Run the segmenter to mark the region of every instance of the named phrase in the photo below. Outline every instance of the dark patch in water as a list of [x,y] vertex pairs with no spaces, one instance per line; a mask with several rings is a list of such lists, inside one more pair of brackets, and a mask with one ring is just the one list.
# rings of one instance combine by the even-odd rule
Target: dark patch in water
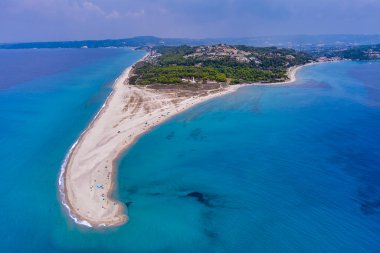
[[198,129],[193,130],[190,134],[189,136],[194,140],[202,140],[206,138],[206,137],[202,135],[202,130],[200,128],[196,128]]
[[204,202],[204,197],[202,193],[198,192],[190,192],[192,193],[188,193],[186,196],[190,197],[194,197],[195,198],[200,202]]
[[175,131],[171,131],[165,138],[168,140],[169,140],[173,139],[175,135]]
[[131,207],[129,206],[134,202],[131,201],[127,201],[129,202],[125,202],[125,204],[127,207]]
[[129,187],[131,188],[127,189],[127,191],[129,195],[136,194],[138,190],[138,188],[136,187]]
[[360,188],[359,187],[358,194],[358,201],[360,205],[360,209],[363,214],[367,215],[371,215],[378,214],[378,209],[380,206],[380,192],[378,188],[374,186],[370,185],[367,185]]
[[202,193],[198,192],[192,192],[185,195],[188,197],[194,198],[200,203],[208,207],[212,207],[211,206],[209,198]]
[[206,211],[202,213],[203,232],[205,236],[206,237],[207,237],[211,244],[217,245],[220,246],[225,243],[220,239],[220,236],[214,226],[213,227],[214,221],[215,213],[209,209],[209,210]]
[[[379,151],[376,146],[378,142],[378,133],[376,133],[375,126],[371,125],[366,126],[365,123],[367,119],[363,117],[360,127],[362,131],[366,131],[371,138],[362,139],[360,133],[353,128],[354,127],[337,128],[329,132],[325,141],[332,147],[335,153],[329,160],[329,162],[334,164],[341,168],[343,172],[357,180],[357,192],[354,198],[355,202],[359,204],[360,211],[365,215],[378,215],[380,210],[380,158]],[[348,123],[348,125],[352,126],[356,125],[353,123]]]
[[353,152],[351,149],[351,152],[342,153],[340,159],[343,166],[343,170],[348,174],[355,177],[358,181],[358,190],[356,202],[360,203],[360,209],[364,215],[370,215],[377,214],[380,207],[380,190],[378,186],[377,186],[380,181],[380,172],[378,169],[380,165],[377,159],[370,151],[366,152]]
[[210,239],[214,240],[218,237],[217,233],[209,229],[205,228],[204,231],[205,235]]

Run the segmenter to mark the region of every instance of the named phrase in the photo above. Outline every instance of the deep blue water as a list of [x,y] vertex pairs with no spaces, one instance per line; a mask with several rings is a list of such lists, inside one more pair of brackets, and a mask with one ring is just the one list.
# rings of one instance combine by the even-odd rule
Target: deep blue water
[[[63,67],[25,83],[15,83],[0,91],[0,128],[2,175],[1,193],[2,213],[0,217],[1,252],[380,252],[380,62],[367,63],[347,62],[322,64],[304,68],[298,75],[299,81],[294,85],[278,87],[246,87],[233,94],[209,101],[173,118],[141,138],[119,161],[117,197],[129,205],[130,222],[122,227],[96,231],[78,226],[68,219],[60,205],[57,195],[57,180],[60,166],[66,152],[103,102],[110,89],[110,83],[124,68],[143,55],[137,52],[91,50],[93,61],[83,61],[70,68]],[[72,61],[77,59],[73,52]],[[91,52],[83,50],[79,54]]]

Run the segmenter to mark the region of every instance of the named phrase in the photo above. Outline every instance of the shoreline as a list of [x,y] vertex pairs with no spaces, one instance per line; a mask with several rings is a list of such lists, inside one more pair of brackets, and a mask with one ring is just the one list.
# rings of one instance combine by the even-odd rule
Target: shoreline
[[[169,97],[144,87],[131,86],[127,84],[132,66],[127,68],[115,81],[110,94],[87,128],[82,132],[67,154],[62,164],[59,179],[59,192],[62,203],[71,218],[78,224],[90,227],[118,226],[128,222],[127,208],[119,201],[112,198],[115,186],[115,178],[117,171],[116,164],[121,155],[129,148],[144,134],[174,116],[196,105],[211,99],[234,92],[242,87],[253,85],[281,85],[296,82],[296,74],[301,68],[317,63],[310,63],[304,65],[292,67],[288,71],[289,80],[277,83],[260,83],[233,85],[204,96],[190,97],[179,99],[175,96]],[[148,110],[148,114],[133,110],[128,110],[115,111],[113,107],[130,106],[135,99],[143,100],[142,106],[151,106],[153,111]],[[98,159],[93,167],[83,166],[84,162]],[[110,123],[123,123],[123,127],[115,129],[116,124],[110,129]],[[96,153],[97,149],[103,149],[107,153],[104,157],[104,152]],[[103,129],[105,134],[108,139],[104,140],[104,134],[98,129]],[[135,63],[142,61],[146,58],[148,54]],[[122,122],[129,117],[131,122]],[[114,141],[114,146],[106,143]],[[94,194],[100,191],[100,197]],[[103,160],[97,157],[103,155]],[[102,121],[106,118],[106,125]],[[128,139],[121,140],[121,136]],[[99,172],[105,175],[98,176]],[[77,171],[72,171],[74,166]],[[83,185],[90,188],[84,189]],[[136,94],[135,97],[129,93]],[[84,190],[83,193],[77,190]],[[85,215],[83,210],[87,211]],[[126,96],[129,100],[125,100]]]
[[311,62],[303,65],[299,65],[288,68],[287,72],[288,80],[280,82],[262,83],[255,83],[252,85],[263,86],[268,86],[285,85],[290,84],[296,82],[297,80],[296,74],[303,68],[309,66],[321,64],[326,62]]
[[84,219],[80,219],[80,216],[76,216],[72,206],[67,200],[67,194],[65,184],[65,177],[67,169],[66,168],[73,153],[75,149],[80,143],[83,137],[84,138],[86,133],[92,126],[108,105],[109,100],[110,100],[115,92],[115,87],[116,83],[124,77],[129,78],[129,72],[134,65],[139,62],[143,61],[147,58],[149,54],[147,52],[141,59],[137,61],[132,65],[124,70],[113,82],[112,89],[110,93],[101,107],[84,131],[81,132],[78,138],[70,148],[68,152],[65,157],[60,169],[59,179],[58,180],[60,201],[65,208],[69,216],[73,219],[76,224],[83,225],[89,227],[93,227],[93,225]]
[[60,174],[58,182],[59,182],[59,190],[60,198],[61,202],[67,211],[69,216],[73,219],[75,223],[89,227],[93,227],[90,223],[85,220],[80,220],[73,212],[73,208],[67,200],[66,197],[67,194],[65,184],[65,180],[66,168],[69,161],[75,149],[87,132],[92,126],[96,120],[100,115],[107,105],[108,102],[114,92],[114,85],[118,80],[130,67],[126,68],[122,74],[116,78],[113,85],[112,90],[99,110],[91,121],[88,127],[80,134],[78,138],[71,147],[65,157],[61,167]]

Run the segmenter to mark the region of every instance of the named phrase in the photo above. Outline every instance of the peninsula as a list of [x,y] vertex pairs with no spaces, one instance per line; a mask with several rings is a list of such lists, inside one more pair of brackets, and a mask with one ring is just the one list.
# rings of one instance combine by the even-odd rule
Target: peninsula
[[115,186],[115,162],[122,153],[128,148],[144,133],[173,116],[195,105],[210,99],[233,92],[246,83],[259,82],[265,83],[278,82],[294,81],[298,65],[306,64],[311,60],[305,55],[289,49],[236,47],[223,45],[198,47],[163,47],[155,48],[141,60],[123,72],[121,76],[115,81],[112,93],[98,114],[71,149],[63,166],[59,182],[62,201],[68,209],[70,215],[77,223],[93,227],[106,226],[116,226],[124,223],[129,219],[124,204],[111,197]]

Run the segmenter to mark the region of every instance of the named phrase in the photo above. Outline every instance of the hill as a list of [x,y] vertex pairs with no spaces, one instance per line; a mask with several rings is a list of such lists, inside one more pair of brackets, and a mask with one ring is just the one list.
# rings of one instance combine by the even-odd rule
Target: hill
[[200,46],[193,47],[189,46],[168,47],[166,46],[155,47],[148,58],[143,62],[136,64],[133,70],[133,74],[130,79],[130,83],[139,85],[162,84],[188,84],[225,83],[232,84],[250,82],[279,82],[287,80],[287,69],[290,67],[304,64],[312,60],[310,56],[304,53],[297,52],[291,49],[281,49],[273,47],[262,48],[245,46],[235,46],[219,44],[218,45]]
[[304,51],[325,49],[326,48],[343,48],[364,45],[380,44],[380,35],[290,35],[288,36],[261,36],[241,38],[212,38],[200,39],[178,38],[162,38],[151,36],[143,36],[121,39],[95,40],[72,41],[50,42],[7,43],[0,44],[0,49],[16,49],[39,48],[74,48],[121,47],[141,47],[150,46],[150,47],[162,45],[170,46],[189,45],[194,46],[219,44],[221,43],[233,45],[244,45],[264,47],[269,47],[274,46],[284,48],[291,48]]
[[380,60],[380,44],[378,45],[369,45],[359,46],[343,49],[335,49],[325,50],[319,53],[322,55],[328,57],[338,57],[343,59],[356,60]]

